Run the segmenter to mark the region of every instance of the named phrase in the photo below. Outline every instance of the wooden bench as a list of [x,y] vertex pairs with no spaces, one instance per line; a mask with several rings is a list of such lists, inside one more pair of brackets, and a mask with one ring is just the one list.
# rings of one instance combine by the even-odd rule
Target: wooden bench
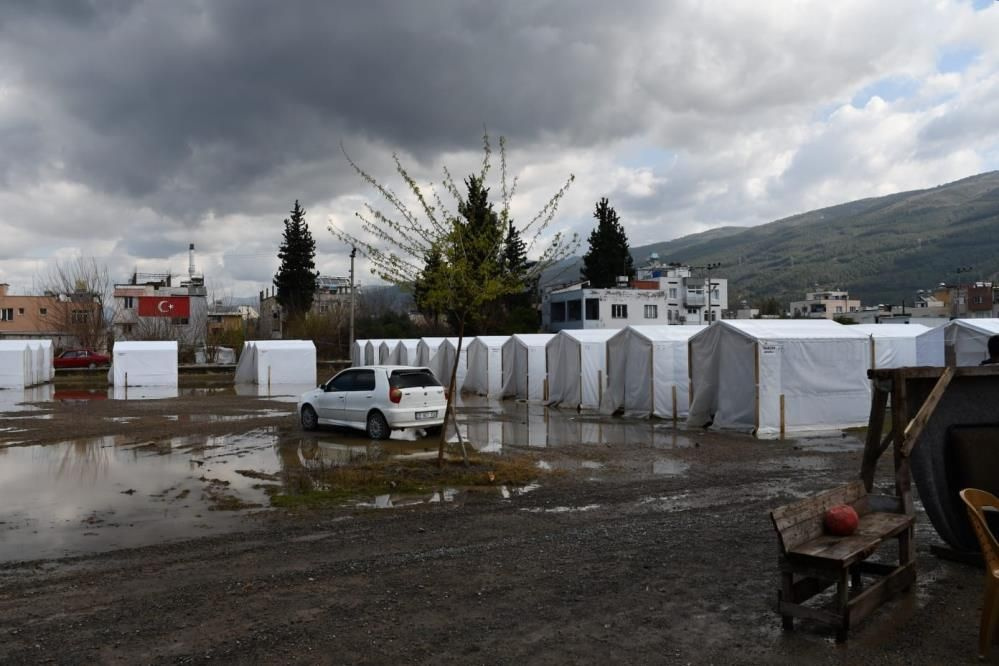
[[[784,629],[792,630],[794,616],[835,626],[837,641],[845,641],[849,629],[898,592],[909,588],[916,578],[910,546],[913,533],[913,517],[904,513],[902,501],[896,497],[867,494],[863,481],[859,480],[772,511],[771,517],[780,541],[781,588],[778,594],[778,611],[782,616]],[[852,505],[860,518],[858,529],[851,536],[839,537],[824,534],[823,515],[831,507],[840,504]],[[898,565],[864,561],[888,539],[898,540]],[[831,607],[805,606],[805,602],[835,584],[836,592]],[[864,589],[862,575],[877,576],[877,580]]]

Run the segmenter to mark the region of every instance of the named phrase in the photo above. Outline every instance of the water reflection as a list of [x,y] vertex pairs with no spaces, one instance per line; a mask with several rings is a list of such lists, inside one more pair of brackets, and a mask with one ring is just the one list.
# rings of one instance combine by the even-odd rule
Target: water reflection
[[505,447],[551,448],[575,445],[622,447],[650,447],[660,449],[678,449],[695,446],[690,433],[673,427],[671,423],[647,419],[606,419],[595,415],[548,408],[543,405],[510,401],[492,402],[485,406],[469,401],[469,407],[458,411],[462,434],[477,451],[500,452]]
[[34,411],[40,408],[28,403],[51,401],[54,393],[54,386],[50,383],[21,389],[0,389],[0,412]]
[[242,383],[233,385],[234,393],[239,396],[265,398],[282,402],[296,402],[301,394],[317,387],[311,384],[279,384],[263,385]]
[[275,473],[280,466],[274,453],[277,431],[263,429],[237,436],[192,436],[150,441],[128,439],[121,436],[86,438],[50,445],[0,448],[0,561],[30,559],[130,547],[232,528],[240,521],[235,512],[220,510],[268,504],[259,480],[239,473],[246,469]]

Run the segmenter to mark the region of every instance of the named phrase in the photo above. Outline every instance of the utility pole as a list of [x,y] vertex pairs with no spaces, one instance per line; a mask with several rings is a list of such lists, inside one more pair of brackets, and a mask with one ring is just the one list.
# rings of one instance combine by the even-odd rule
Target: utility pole
[[[711,271],[722,266],[721,262],[715,262],[700,266],[690,268],[705,270],[707,277],[705,284],[706,294],[706,299],[707,323],[711,324],[713,320],[711,309],[711,284],[710,277]],[[704,323],[705,316],[702,316],[702,323]]]
[[354,265],[354,261],[356,256],[356,247],[352,246],[352,250],[350,254],[350,312],[349,335],[349,344],[348,353],[352,355],[354,342],[354,329],[355,307]]
[[[961,274],[971,272],[974,268],[970,266],[960,266],[955,271],[957,279],[957,288],[954,300],[954,318],[959,318],[960,316],[961,281]],[[967,313],[967,303],[965,310]]]

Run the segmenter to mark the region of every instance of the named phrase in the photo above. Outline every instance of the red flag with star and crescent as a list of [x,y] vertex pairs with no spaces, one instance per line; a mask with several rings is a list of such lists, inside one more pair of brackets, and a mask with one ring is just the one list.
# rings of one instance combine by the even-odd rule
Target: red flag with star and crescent
[[176,296],[170,297],[139,297],[138,302],[138,315],[144,317],[160,317],[183,318],[189,317],[190,313],[189,301],[189,297],[185,296],[180,297]]

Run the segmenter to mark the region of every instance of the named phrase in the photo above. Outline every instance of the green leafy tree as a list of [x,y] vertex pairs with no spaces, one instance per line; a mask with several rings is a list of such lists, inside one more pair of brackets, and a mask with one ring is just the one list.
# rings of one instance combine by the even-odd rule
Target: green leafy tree
[[627,237],[616,212],[605,197],[597,203],[594,216],[599,221],[589,237],[589,248],[583,259],[582,277],[589,282],[592,288],[608,288],[616,286],[618,276],[627,276],[629,280],[634,278],[635,271]]
[[[439,187],[420,187],[395,155],[396,170],[416,204],[413,208],[391,189],[363,170],[347,155],[350,165],[390,204],[388,213],[369,205],[357,214],[370,241],[330,224],[330,231],[341,241],[355,246],[369,260],[374,274],[385,281],[409,288],[419,285],[421,306],[445,314],[455,325],[459,341],[459,353],[449,375],[445,424],[452,414],[457,364],[467,326],[481,321],[487,309],[502,297],[523,291],[526,282],[547,267],[572,253],[579,244],[575,236],[568,239],[561,233],[546,235],[551,222],[574,177],[570,175],[565,183],[520,230],[521,234],[532,233],[526,252],[539,245],[539,259],[519,277],[501,269],[502,245],[510,220],[510,205],[517,186],[516,178],[508,188],[504,138],[499,138],[501,200],[498,212],[489,204],[486,183],[491,166],[492,152],[489,137],[487,133],[483,137],[483,159],[480,172],[465,180],[465,193],[461,192],[447,167]],[[446,428],[441,428],[438,461],[443,464]],[[427,261],[439,252],[439,263]],[[443,194],[449,195],[454,203],[448,205]]]
[[289,320],[301,320],[312,306],[316,288],[316,280],[319,274],[315,269],[316,244],[305,221],[305,211],[296,200],[289,219],[284,220],[283,240],[278,253],[281,263],[273,282],[277,290],[276,298],[287,314]]

